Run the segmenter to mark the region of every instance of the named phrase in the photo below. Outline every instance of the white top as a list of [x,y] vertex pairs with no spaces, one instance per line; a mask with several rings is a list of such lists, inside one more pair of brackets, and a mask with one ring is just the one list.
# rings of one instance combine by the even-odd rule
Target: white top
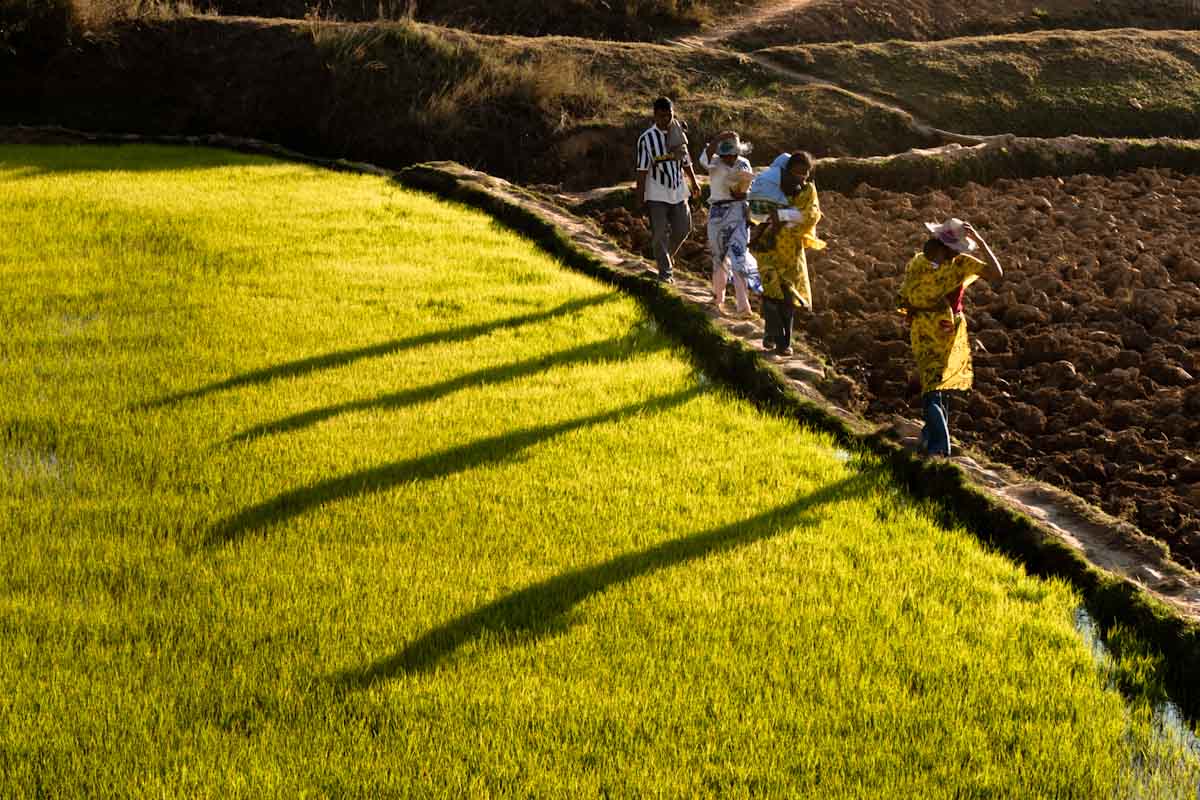
[[719,156],[714,156],[711,162],[708,156],[708,150],[707,145],[700,154],[699,164],[709,173],[710,203],[733,200],[729,187],[736,172],[743,172],[753,174],[753,169],[747,158],[739,156],[733,167],[728,166]]
[[686,201],[690,195],[684,176],[683,166],[691,162],[686,157],[681,160],[670,155],[667,144],[667,132],[659,129],[656,125],[652,125],[639,137],[637,145],[637,171],[646,173],[645,200],[651,202],[663,202],[674,204]]

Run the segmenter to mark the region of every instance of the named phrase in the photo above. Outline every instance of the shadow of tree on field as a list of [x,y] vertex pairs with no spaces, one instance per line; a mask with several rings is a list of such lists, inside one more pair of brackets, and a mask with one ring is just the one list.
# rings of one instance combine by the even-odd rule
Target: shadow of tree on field
[[642,413],[660,413],[683,404],[700,393],[700,389],[694,388],[590,416],[494,436],[451,449],[358,472],[291,491],[249,508],[214,526],[205,540],[205,545],[211,547],[237,541],[253,531],[297,516],[326,503],[382,491],[407,483],[437,479],[485,465],[505,462],[525,449],[563,434],[589,427],[613,422]]
[[654,572],[732,550],[800,526],[811,527],[819,522],[819,507],[866,493],[875,482],[874,470],[867,469],[753,517],[614,558],[602,564],[559,575],[506,596],[425,633],[398,652],[360,669],[348,670],[333,677],[345,689],[363,689],[401,675],[431,671],[463,645],[489,632],[497,635],[504,644],[516,644],[545,637],[562,629],[561,619],[575,606],[608,588]]
[[659,340],[648,347],[639,348],[635,337],[618,337],[516,362],[479,370],[435,384],[417,387],[368,399],[319,408],[253,427],[230,438],[228,443],[235,443],[266,435],[285,433],[314,425],[343,414],[373,409],[395,409],[439,399],[462,389],[487,384],[494,384],[530,376],[551,368],[590,363],[617,363],[666,348],[665,342]]
[[251,385],[267,383],[277,379],[304,375],[321,370],[340,367],[363,359],[380,357],[429,345],[466,341],[505,329],[539,323],[611,301],[618,296],[614,292],[570,301],[546,311],[516,316],[465,327],[436,331],[368,346],[319,355],[253,371],[224,380],[140,404],[134,408],[148,410],[173,405],[219,392]]

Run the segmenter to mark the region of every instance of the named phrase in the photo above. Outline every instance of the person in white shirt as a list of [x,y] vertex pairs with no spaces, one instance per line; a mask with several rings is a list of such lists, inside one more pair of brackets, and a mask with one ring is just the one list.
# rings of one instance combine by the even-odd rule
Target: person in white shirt
[[639,137],[637,145],[637,180],[635,197],[639,207],[648,209],[653,237],[653,248],[660,282],[673,283],[673,260],[675,253],[691,231],[690,197],[699,197],[700,189],[687,149],[687,141],[682,124],[675,119],[672,101],[664,96],[654,100],[654,124]]
[[709,173],[710,203],[707,234],[713,266],[713,307],[718,315],[722,315],[726,288],[731,272],[734,284],[738,316],[745,318],[751,315],[749,292],[761,293],[762,287],[755,258],[748,250],[748,209],[746,194],[753,176],[753,169],[744,154],[750,151],[750,146],[741,142],[735,131],[723,131],[703,149],[699,163]]

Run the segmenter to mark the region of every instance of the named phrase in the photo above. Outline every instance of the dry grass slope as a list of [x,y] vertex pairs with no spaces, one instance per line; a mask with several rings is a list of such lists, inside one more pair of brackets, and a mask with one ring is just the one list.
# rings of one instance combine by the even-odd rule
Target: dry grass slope
[[969,35],[1014,33],[1054,29],[1098,29],[1123,27],[1192,29],[1200,25],[1200,3],[1196,0],[997,0],[984,4],[967,4],[951,0],[814,0],[766,23],[737,32],[725,42],[743,49],[834,41],[938,40]]
[[[857,45],[848,43],[771,48],[760,52],[773,61],[887,101],[875,106],[838,88],[791,80],[744,56],[724,50],[560,37],[493,36],[408,21],[362,24],[333,22],[316,15],[297,21],[202,17],[178,0],[67,0],[35,0],[40,16],[25,14],[22,26],[7,26],[0,61],[14,57],[25,71],[0,72],[0,90],[13,99],[0,109],[0,123],[51,122],[88,129],[180,134],[219,132],[267,139],[322,155],[351,157],[396,166],[428,159],[452,159],[519,181],[583,188],[630,179],[630,145],[648,118],[648,100],[662,93],[675,97],[698,145],[713,131],[733,126],[758,145],[758,164],[782,150],[803,147],[820,156],[892,153],[937,142],[915,129],[906,109],[938,127],[969,133],[1011,132],[1025,135],[1196,136],[1200,131],[1193,109],[1200,93],[1200,50],[1189,33],[1141,31],[1061,32]],[[902,20],[946,11],[941,2],[913,2],[893,7],[890,18],[912,36],[922,32]],[[1013,0],[989,8],[1000,25],[1020,18],[1029,2]],[[1063,0],[1036,7],[1063,14],[1090,4]],[[405,6],[406,10],[434,14],[437,2]],[[649,6],[628,6],[627,13],[648,13]],[[818,2],[805,7],[814,14],[829,5]],[[851,5],[866,14],[868,1]],[[492,9],[519,9],[510,2]]]
[[900,114],[868,110],[854,98],[833,89],[783,83],[760,66],[724,51],[696,52],[654,44],[601,42],[583,39],[484,36],[410,22],[372,24],[183,17],[116,26],[105,36],[81,41],[27,78],[30,100],[0,108],[0,122],[52,122],[85,129],[171,133],[220,132],[266,139],[318,154],[350,157],[395,166],[430,159],[452,159],[524,182],[551,182],[582,188],[631,178],[633,142],[649,118],[649,101],[659,93],[674,95],[699,144],[708,133],[735,124],[757,143],[765,159],[786,148],[805,147],[817,153],[869,154],[927,144]]
[[1193,111],[1200,100],[1200,43],[1194,33],[1175,31],[1125,30],[1091,32],[1065,31],[963,38],[934,42],[890,42],[864,45],[834,44],[771,49],[766,52],[779,61],[861,91],[888,97],[942,128],[973,133],[1010,133],[1044,137],[1077,134],[1101,136],[1172,136],[1190,138],[1200,135],[1200,122]]
[[331,21],[421,21],[480,33],[527,35],[570,35],[612,40],[654,40],[697,29],[733,4],[731,0],[564,0],[549,4],[533,0],[196,0],[75,0],[76,4],[88,6],[94,19],[143,17],[161,8],[234,16],[303,19],[321,18]]

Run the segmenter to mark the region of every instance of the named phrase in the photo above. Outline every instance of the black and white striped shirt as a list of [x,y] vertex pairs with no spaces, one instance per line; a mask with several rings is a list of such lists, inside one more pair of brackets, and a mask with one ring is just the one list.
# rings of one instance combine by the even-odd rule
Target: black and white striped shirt
[[685,162],[676,159],[658,160],[668,155],[667,132],[661,130],[655,125],[651,125],[639,138],[637,144],[637,170],[647,172],[645,200],[673,203],[681,202],[687,199],[688,192],[684,182],[683,167]]

